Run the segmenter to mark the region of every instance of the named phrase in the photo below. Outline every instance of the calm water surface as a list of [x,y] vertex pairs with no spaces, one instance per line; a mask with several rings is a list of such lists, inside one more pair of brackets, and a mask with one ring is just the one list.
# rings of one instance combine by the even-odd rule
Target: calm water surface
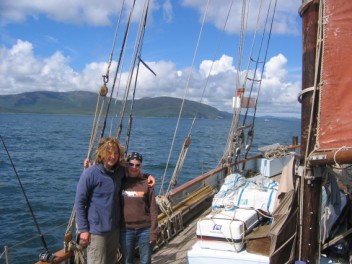
[[[13,168],[4,147],[0,141],[0,255],[3,251],[6,244],[9,248],[10,263],[35,263],[43,247],[20,185],[15,172],[16,170],[39,226],[50,251],[54,252],[62,247],[63,238],[72,209],[77,181],[82,171],[82,163],[87,154],[93,117],[87,116],[45,115],[27,114],[0,114],[0,134],[4,140],[15,167]],[[144,159],[144,170],[154,175],[157,179],[157,193],[160,186],[161,178],[164,174],[176,123],[176,119],[170,118],[135,118],[131,138],[129,150],[143,153]],[[231,120],[198,120],[192,131],[192,143],[179,179],[180,184],[216,166],[223,152]],[[300,120],[286,120],[270,119],[270,121],[258,120],[253,150],[273,143],[290,144],[292,136],[299,136],[300,126]],[[168,171],[165,175],[171,175],[181,147],[190,129],[191,120],[185,119],[179,123],[179,133],[174,146]],[[3,255],[0,264],[6,263]],[[123,135],[120,140],[124,144],[125,136]]]

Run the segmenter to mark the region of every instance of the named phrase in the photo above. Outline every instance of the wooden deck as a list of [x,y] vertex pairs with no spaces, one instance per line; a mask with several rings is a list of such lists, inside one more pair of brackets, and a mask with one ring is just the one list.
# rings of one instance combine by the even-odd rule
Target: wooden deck
[[205,211],[200,217],[194,220],[178,235],[167,244],[162,247],[158,250],[153,253],[152,258],[152,263],[159,264],[165,264],[169,263],[178,264],[187,263],[187,252],[196,242],[196,233],[197,221],[202,217],[210,213],[210,207],[209,210]]

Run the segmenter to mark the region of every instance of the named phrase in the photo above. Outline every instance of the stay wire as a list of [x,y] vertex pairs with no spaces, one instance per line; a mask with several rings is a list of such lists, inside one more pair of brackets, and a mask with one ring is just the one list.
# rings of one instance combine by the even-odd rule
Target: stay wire
[[210,1],[211,0],[208,0],[207,3],[203,17],[200,31],[199,33],[197,42],[190,69],[189,74],[186,85],[179,113],[177,120],[177,123],[175,128],[173,137],[166,164],[164,172],[162,179],[161,186],[159,191],[159,195],[162,195],[164,192],[164,186],[167,170],[168,172],[169,163],[170,165],[171,156],[175,142],[177,133],[185,102],[185,99],[188,93],[189,88],[189,84],[192,76],[197,53],[202,35],[206,17]]
[[139,26],[134,45],[133,53],[131,58],[130,69],[128,73],[127,80],[123,97],[122,104],[120,112],[120,118],[118,127],[118,131],[117,134],[119,139],[122,131],[122,129],[123,121],[125,116],[125,112],[127,107],[127,103],[130,92],[132,82],[134,74],[135,76],[137,78],[138,73],[135,75],[135,71],[138,57],[139,50],[141,49],[142,45],[142,41],[144,37],[145,27],[146,25],[147,13],[149,9],[149,1],[146,1],[144,7],[144,11],[140,21]]
[[28,207],[34,222],[38,232],[43,246],[46,252],[48,249],[43,233],[41,231],[35,216],[34,214],[28,198],[26,194],[22,183],[15,167],[11,157],[4,141],[2,136],[0,134],[0,138],[4,147],[5,150],[11,163],[11,164],[16,176],[21,188],[22,192],[24,196]]
[[[187,136],[184,143],[176,165],[168,187],[166,193],[170,191],[173,185],[177,182],[179,173],[182,169],[190,144],[191,137],[193,128],[195,124],[197,118],[198,112],[196,112],[194,116]],[[199,103],[202,103],[209,81],[214,65],[216,60],[216,56],[218,53],[223,42],[223,37],[224,39],[225,32],[229,19],[233,4],[234,0],[232,0],[223,26],[222,33],[220,37],[220,39],[217,44],[218,44],[214,52],[213,57],[213,61],[209,70],[207,76],[203,90],[200,98]]]
[[114,90],[118,72],[119,72],[120,62],[123,53],[126,47],[126,43],[128,34],[129,32],[132,16],[132,12],[135,6],[135,0],[134,0],[128,20],[127,25],[121,47],[120,54],[116,69],[115,73],[114,80],[110,95],[105,116],[102,127],[101,132],[101,139],[104,135],[104,132],[106,127],[106,123],[109,112],[109,111]]
[[[134,59],[136,65],[136,73],[134,77],[134,84],[132,92],[132,96],[130,108],[129,117],[126,135],[125,144],[125,151],[127,155],[129,145],[131,132],[132,130],[133,116],[133,112],[135,100],[135,96],[137,87],[138,78],[139,74],[140,64],[142,61],[141,58],[143,43],[145,32],[147,20],[149,8],[149,0],[145,2],[144,10],[144,14],[141,19],[140,24],[141,25],[139,29],[138,45],[136,47],[136,55]],[[148,69],[152,70],[144,63],[141,64],[145,65]],[[138,58],[138,62],[137,64],[137,60]]]
[[[262,48],[265,49],[264,54],[261,71],[260,73],[260,80],[258,84],[256,99],[258,103],[258,99],[261,88],[262,82],[262,78],[264,74],[264,71],[269,47],[271,36],[276,10],[277,4],[277,0],[273,0],[269,2],[269,5],[265,20],[265,25],[263,30],[260,44],[260,48],[257,60],[255,71],[255,76],[257,71],[257,70],[260,71],[260,69],[258,69],[258,65],[260,57],[260,53],[262,52]],[[255,121],[257,109],[257,104],[256,102],[254,109],[254,111],[252,119],[252,128],[250,129],[254,130]],[[252,145],[253,137],[254,136],[251,136],[247,138],[246,146],[247,145]],[[252,85],[249,98],[250,97],[252,97],[253,86],[253,82],[252,81]],[[248,148],[245,154],[246,159],[249,153],[249,148]],[[267,37],[266,43],[264,43],[265,35],[266,33]],[[269,32],[267,34],[267,25],[268,27]],[[270,12],[272,12],[271,16],[270,17]],[[248,107],[246,113],[247,114],[248,110]],[[274,5],[272,8],[272,4]],[[246,114],[245,119],[247,116],[247,115]]]

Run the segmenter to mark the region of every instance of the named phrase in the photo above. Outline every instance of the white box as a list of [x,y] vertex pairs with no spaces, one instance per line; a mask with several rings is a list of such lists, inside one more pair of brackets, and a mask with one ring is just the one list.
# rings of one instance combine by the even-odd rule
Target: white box
[[260,172],[263,176],[270,177],[271,177],[278,174],[282,172],[283,167],[289,162],[292,156],[290,155],[288,155],[283,157],[272,159],[266,159],[264,158],[258,159],[257,167],[258,167]]
[[244,236],[250,232],[254,227],[258,225],[261,219],[261,215],[254,210],[248,209],[240,209],[226,210],[224,209],[218,212],[209,214],[204,218],[198,221],[196,234],[199,241],[199,245],[203,248],[215,249],[217,250],[238,252],[244,248]]
[[269,257],[255,254],[249,253],[245,250],[243,250],[237,253],[232,251],[223,251],[211,249],[205,249],[201,247],[201,241],[197,241],[189,251],[187,252],[188,264],[215,264],[213,263],[222,264],[261,264],[265,263],[265,264],[269,263]]

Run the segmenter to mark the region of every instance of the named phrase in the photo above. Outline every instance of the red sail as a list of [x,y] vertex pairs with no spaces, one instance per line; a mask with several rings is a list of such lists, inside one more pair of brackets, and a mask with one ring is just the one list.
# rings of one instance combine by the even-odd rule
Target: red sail
[[318,129],[318,147],[320,151],[332,149],[339,149],[345,147],[352,147],[352,49],[352,1],[338,0],[326,0],[323,48],[322,58],[323,62],[321,66],[322,74],[322,84],[320,92],[320,103]]

